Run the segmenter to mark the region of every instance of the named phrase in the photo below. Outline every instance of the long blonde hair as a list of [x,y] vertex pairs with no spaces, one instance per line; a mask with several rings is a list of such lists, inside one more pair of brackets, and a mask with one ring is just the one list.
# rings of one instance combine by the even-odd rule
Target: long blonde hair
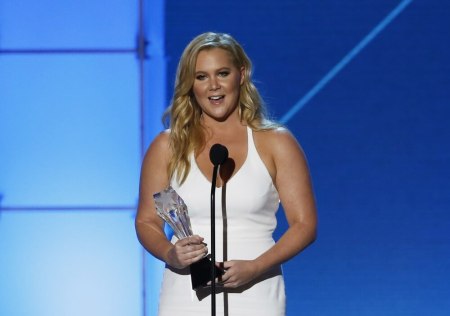
[[185,49],[180,59],[177,70],[173,99],[171,104],[164,115],[164,118],[170,118],[170,147],[172,154],[168,166],[169,179],[175,177],[180,184],[184,182],[190,170],[190,162],[189,157],[191,153],[195,153],[202,149],[205,143],[204,131],[200,122],[202,111],[193,94],[192,89],[195,78],[195,68],[198,55],[200,51],[215,48],[220,48],[229,52],[235,66],[239,69],[244,66],[244,81],[241,86],[238,111],[241,120],[254,130],[266,130],[276,128],[277,124],[267,119],[265,105],[251,78],[252,70],[252,64],[240,44],[229,34],[208,32],[199,35],[192,40]]

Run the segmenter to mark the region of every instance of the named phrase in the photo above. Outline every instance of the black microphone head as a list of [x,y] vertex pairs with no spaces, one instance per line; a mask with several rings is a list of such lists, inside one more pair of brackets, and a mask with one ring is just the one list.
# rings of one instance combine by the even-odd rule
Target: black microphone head
[[211,147],[210,151],[209,156],[210,154],[210,159],[214,166],[220,165],[224,163],[228,158],[228,151],[226,147],[220,144],[215,144]]

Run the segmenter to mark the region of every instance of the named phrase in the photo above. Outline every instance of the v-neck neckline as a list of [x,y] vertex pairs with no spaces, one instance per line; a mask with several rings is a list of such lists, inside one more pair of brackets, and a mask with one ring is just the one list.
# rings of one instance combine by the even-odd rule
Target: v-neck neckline
[[[248,126],[246,127],[247,131],[247,150],[246,155],[244,161],[241,166],[237,169],[227,181],[220,186],[218,187],[216,184],[216,189],[220,189],[224,186],[223,185],[228,183],[241,173],[242,170],[246,165],[248,161],[250,152],[250,137],[253,137],[252,133],[250,133],[250,129]],[[193,155],[193,162],[199,172],[205,180],[206,181],[211,185],[212,185],[212,179],[209,179],[206,175],[201,169],[194,154]],[[220,166],[219,168],[218,177],[220,176]]]

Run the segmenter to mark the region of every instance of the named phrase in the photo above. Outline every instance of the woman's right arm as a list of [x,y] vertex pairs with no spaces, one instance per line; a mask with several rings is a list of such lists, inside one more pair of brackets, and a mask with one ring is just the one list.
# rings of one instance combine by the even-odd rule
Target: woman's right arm
[[167,238],[164,232],[164,222],[157,214],[153,198],[153,194],[164,190],[169,184],[169,177],[167,171],[167,165],[170,157],[169,138],[169,134],[166,132],[157,136],[150,146],[143,160],[141,172],[138,209],[135,222],[135,225],[138,238],[143,247],[154,256],[165,262],[169,265],[176,268],[183,268],[196,261],[202,258],[207,251],[206,247],[202,244],[203,238],[197,236],[193,236],[177,241],[174,246]]

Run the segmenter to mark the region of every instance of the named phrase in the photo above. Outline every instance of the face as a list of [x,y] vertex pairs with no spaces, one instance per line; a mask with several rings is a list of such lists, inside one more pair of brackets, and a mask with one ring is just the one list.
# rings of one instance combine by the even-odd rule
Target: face
[[237,118],[240,89],[244,79],[244,68],[239,69],[233,64],[231,55],[226,50],[218,48],[203,50],[198,54],[195,70],[195,77],[193,87],[193,92],[195,97],[203,112],[204,118],[223,122],[235,114]]

